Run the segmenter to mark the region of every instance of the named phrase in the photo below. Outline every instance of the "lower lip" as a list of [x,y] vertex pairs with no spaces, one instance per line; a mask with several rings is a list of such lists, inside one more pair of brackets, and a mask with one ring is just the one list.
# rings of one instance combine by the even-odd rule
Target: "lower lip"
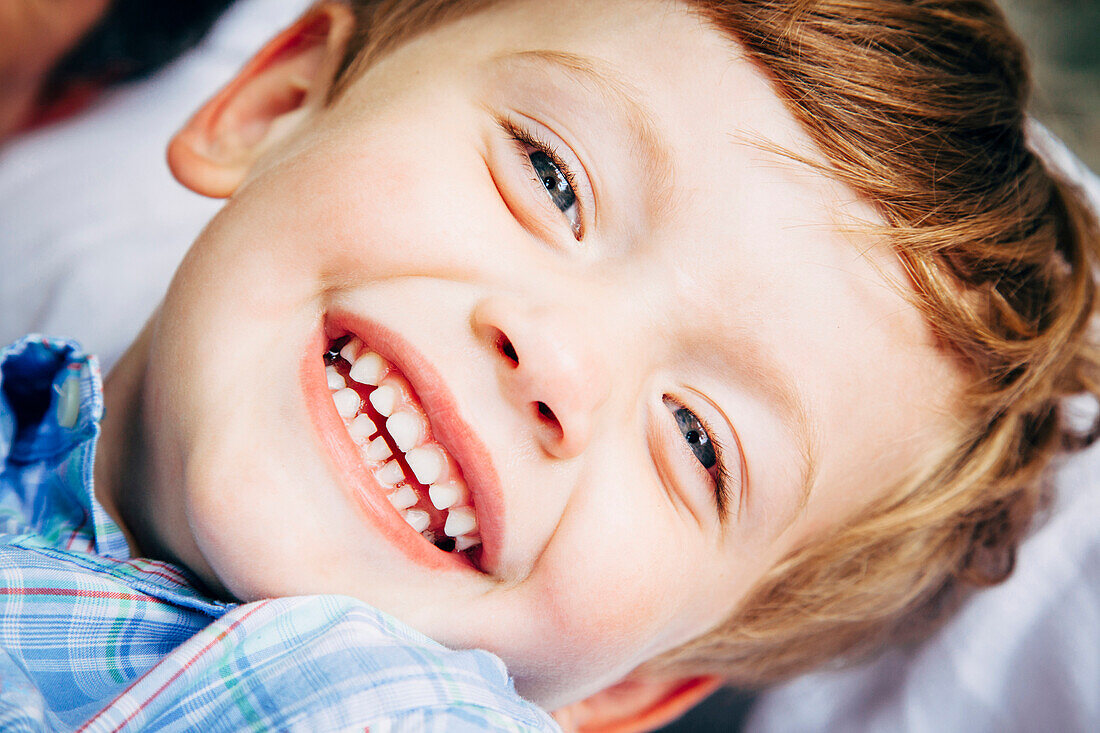
[[476,570],[466,554],[446,552],[436,547],[409,526],[387,497],[386,492],[360,458],[360,451],[353,442],[335,408],[325,376],[323,355],[327,344],[327,338],[322,327],[310,342],[300,366],[300,379],[309,414],[320,443],[335,469],[337,479],[351,497],[367,524],[385,537],[414,563],[431,570]]

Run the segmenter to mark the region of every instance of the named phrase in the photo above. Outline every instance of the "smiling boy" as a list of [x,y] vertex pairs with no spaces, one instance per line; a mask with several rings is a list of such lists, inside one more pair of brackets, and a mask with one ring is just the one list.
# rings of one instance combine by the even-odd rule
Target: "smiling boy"
[[[814,527],[831,525],[872,496],[882,473],[901,476],[949,430],[954,374],[918,316],[875,270],[901,268],[837,232],[834,211],[858,201],[825,176],[766,159],[758,145],[720,141],[766,134],[774,144],[805,151],[811,146],[759,73],[722,37],[685,12],[657,7],[635,15],[634,4],[535,7],[520,2],[443,26],[383,58],[326,108],[326,83],[292,111],[252,97],[254,85],[275,84],[289,107],[296,82],[310,73],[331,76],[334,56],[300,51],[252,69],[190,124],[168,153],[178,177],[203,194],[235,196],[185,259],[161,311],[109,384],[107,408],[140,424],[106,423],[99,486],[144,552],[184,564],[220,593],[239,598],[339,592],[359,596],[447,645],[492,649],[504,659],[521,692],[551,708],[592,692],[721,622],[746,589]],[[453,473],[469,487],[483,544],[469,565],[426,545],[389,506],[374,461],[360,458],[325,386],[325,351],[346,334],[359,339],[408,382],[411,414],[425,418]],[[563,213],[531,173],[532,145],[513,140],[513,127],[569,156],[577,201]],[[692,452],[665,399],[705,420],[725,462],[712,466]],[[140,454],[111,459],[110,446],[131,431],[147,436]],[[724,493],[721,515],[715,475],[722,471]],[[805,511],[798,511],[812,475],[813,490]]]
[[[97,524],[123,532],[117,559],[154,558],[185,569],[205,603],[333,593],[353,596],[452,649],[487,649],[504,661],[520,695],[574,723],[602,708],[601,690],[634,690],[619,717],[651,726],[727,679],[764,679],[705,646],[780,569],[799,569],[790,559],[853,526],[943,476],[982,419],[973,401],[975,368],[924,314],[927,280],[874,229],[903,228],[891,209],[836,171],[835,156],[792,110],[761,63],[693,3],[623,0],[600,2],[393,4],[388,18],[374,5],[321,4],[273,42],[189,122],[169,147],[176,178],[199,193],[230,199],[191,248],[158,311],[107,381],[94,469]],[[898,597],[897,618],[959,571],[958,558]],[[372,19],[391,32],[404,20],[431,23],[389,46]]]

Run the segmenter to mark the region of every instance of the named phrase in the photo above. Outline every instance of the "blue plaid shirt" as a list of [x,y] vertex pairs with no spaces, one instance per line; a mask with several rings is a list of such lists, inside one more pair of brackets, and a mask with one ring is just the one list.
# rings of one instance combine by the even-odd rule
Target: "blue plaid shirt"
[[204,598],[186,570],[165,563],[131,557],[122,533],[92,495],[92,468],[103,405],[97,362],[74,343],[30,336],[0,351],[0,730],[166,730],[239,731],[243,730],[496,731],[558,730],[548,714],[517,696],[501,660],[484,651],[451,651],[358,600],[336,596],[284,598],[237,605]]

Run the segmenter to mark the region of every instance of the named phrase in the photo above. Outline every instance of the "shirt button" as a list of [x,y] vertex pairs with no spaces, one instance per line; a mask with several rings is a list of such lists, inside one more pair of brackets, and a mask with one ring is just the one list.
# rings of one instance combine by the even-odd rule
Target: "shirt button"
[[72,428],[75,424],[79,415],[80,407],[80,388],[79,379],[75,376],[71,376],[66,379],[61,387],[57,403],[57,421],[62,428]]

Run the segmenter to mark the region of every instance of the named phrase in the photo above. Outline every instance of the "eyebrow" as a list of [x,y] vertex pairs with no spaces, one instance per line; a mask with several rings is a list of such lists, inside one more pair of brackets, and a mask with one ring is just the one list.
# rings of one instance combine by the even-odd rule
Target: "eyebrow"
[[504,54],[494,57],[489,63],[504,64],[517,61],[529,63],[544,70],[560,73],[584,89],[595,91],[607,107],[611,108],[626,125],[631,150],[637,152],[642,160],[652,216],[658,221],[666,219],[673,209],[675,191],[673,158],[649,111],[635,100],[643,96],[639,89],[606,64],[593,58],[567,52],[537,49]]
[[801,460],[799,499],[797,509],[784,529],[805,509],[816,479],[819,463],[818,457],[819,433],[806,402],[795,381],[779,359],[761,343],[754,341],[748,344],[743,344],[735,351],[725,351],[725,361],[730,369],[746,375],[752,388],[762,392],[766,400],[776,408],[784,425],[793,438]]

